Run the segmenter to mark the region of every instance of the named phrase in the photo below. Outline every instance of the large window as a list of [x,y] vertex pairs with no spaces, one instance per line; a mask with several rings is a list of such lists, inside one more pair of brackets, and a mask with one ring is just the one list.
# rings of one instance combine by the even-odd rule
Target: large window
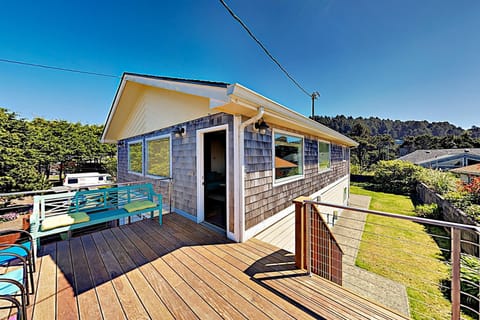
[[147,175],[165,177],[170,177],[170,139],[167,135],[167,137],[163,137],[152,139],[146,140],[147,150],[147,156],[146,169]]
[[142,141],[138,141],[136,142],[132,142],[128,144],[128,171],[132,173],[142,174],[143,172],[142,167],[143,149],[143,145]]
[[274,134],[274,155],[275,177],[275,181],[279,182],[283,180],[289,180],[295,177],[303,176],[303,138],[301,137],[278,132]]
[[319,141],[318,144],[318,165],[319,171],[321,171],[329,169],[331,164],[330,155],[330,143],[321,141]]

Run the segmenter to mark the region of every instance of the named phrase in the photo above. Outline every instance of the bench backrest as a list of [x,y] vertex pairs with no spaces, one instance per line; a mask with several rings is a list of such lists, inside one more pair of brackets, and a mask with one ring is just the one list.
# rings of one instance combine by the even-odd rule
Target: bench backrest
[[82,211],[85,212],[100,211],[115,208],[122,208],[124,205],[133,201],[142,200],[153,200],[154,191],[152,184],[142,184],[140,185],[124,186],[112,188],[103,188],[96,190],[78,191],[73,199],[71,211],[76,212]]
[[103,188],[95,190],[90,190],[38,196],[34,196],[34,206],[31,218],[32,223],[38,224],[45,219],[45,217],[80,211],[89,213],[92,212],[122,207],[126,204],[138,200],[149,200],[154,201],[153,197],[155,194],[152,184],[140,184],[138,185],[123,186],[111,188]]

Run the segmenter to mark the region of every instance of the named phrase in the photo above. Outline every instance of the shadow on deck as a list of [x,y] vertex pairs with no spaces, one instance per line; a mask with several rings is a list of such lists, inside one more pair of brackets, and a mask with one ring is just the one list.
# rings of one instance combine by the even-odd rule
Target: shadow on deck
[[[28,319],[99,319],[103,318],[152,319],[225,319],[369,319],[373,317],[385,319],[404,319],[394,313],[356,296],[343,288],[321,278],[305,276],[305,271],[296,269],[293,254],[255,239],[240,244],[231,242],[223,236],[175,214],[164,215],[164,224],[160,226],[157,221],[146,220],[43,246],[39,254],[36,277],[36,291],[28,311]],[[11,315],[1,314],[2,319]]]

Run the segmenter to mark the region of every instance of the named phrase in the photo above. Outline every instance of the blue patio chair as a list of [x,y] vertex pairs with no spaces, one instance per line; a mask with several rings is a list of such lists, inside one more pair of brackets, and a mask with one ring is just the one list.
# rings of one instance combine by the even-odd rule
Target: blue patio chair
[[0,276],[0,300],[8,301],[13,305],[3,306],[1,307],[2,309],[16,307],[18,312],[17,319],[26,319],[26,306],[29,305],[29,298],[28,291],[26,286],[28,282],[27,269],[27,260],[21,256],[13,253],[0,252],[0,259],[9,256],[13,260],[19,261],[21,266]]
[[7,253],[12,253],[19,256],[24,258],[27,262],[29,277],[30,282],[26,284],[27,292],[33,293],[34,287],[34,283],[33,274],[36,270],[35,259],[33,251],[33,241],[32,237],[29,232],[23,230],[19,230],[12,229],[8,230],[0,230],[0,239],[2,236],[15,235],[19,235],[11,240],[14,240],[9,242],[0,242],[0,253],[6,253],[6,255],[0,256],[0,266],[3,265],[9,264],[17,259]]

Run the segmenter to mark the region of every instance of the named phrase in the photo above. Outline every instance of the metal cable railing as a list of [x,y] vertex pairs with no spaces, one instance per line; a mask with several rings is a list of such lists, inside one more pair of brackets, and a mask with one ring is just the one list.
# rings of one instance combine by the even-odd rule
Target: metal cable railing
[[[305,200],[302,205],[306,216],[305,220],[306,232],[305,257],[307,270],[327,278],[333,273],[341,273],[341,285],[359,294],[415,319],[478,319],[480,315],[480,242],[480,227],[369,210],[313,201]],[[328,225],[330,235],[323,236],[317,228],[324,228],[329,219],[323,218],[324,226],[319,227],[318,216],[323,216],[321,207],[327,207],[340,209],[334,226]],[[332,237],[338,243],[342,251],[341,264],[333,262],[332,256],[328,257],[322,255],[331,255]]]

